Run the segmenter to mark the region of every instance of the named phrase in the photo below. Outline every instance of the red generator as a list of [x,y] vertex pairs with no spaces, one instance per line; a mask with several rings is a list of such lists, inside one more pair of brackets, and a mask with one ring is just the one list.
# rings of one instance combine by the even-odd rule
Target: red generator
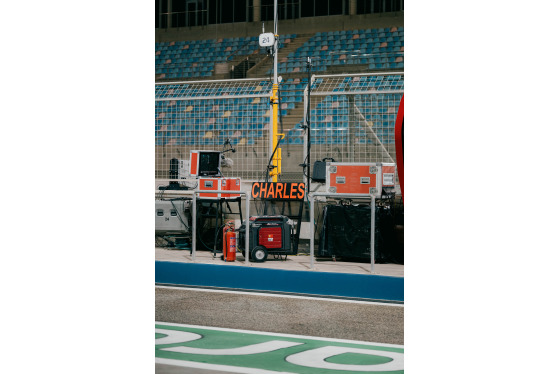
[[[291,235],[291,226],[288,221],[288,217],[284,216],[254,216],[249,218],[249,260],[256,262],[265,262],[269,254],[277,256],[292,254]],[[238,229],[239,235],[239,248],[244,254],[246,236],[245,224]]]

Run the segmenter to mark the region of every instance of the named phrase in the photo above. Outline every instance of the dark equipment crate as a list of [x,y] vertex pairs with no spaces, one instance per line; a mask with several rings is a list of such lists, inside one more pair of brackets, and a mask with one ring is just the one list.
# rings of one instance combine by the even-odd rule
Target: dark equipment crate
[[[326,205],[323,211],[323,225],[319,235],[318,257],[329,257],[352,260],[370,260],[371,256],[370,246],[371,218],[371,207],[366,205]],[[377,206],[375,212],[375,263],[404,263],[402,249],[397,247],[394,220],[391,210],[385,207]]]
[[[265,262],[269,254],[277,257],[292,254],[292,237],[291,232],[292,228],[288,221],[288,217],[284,216],[256,216],[250,217],[249,224],[249,260],[257,262]],[[244,255],[246,234],[245,223],[237,230],[239,233],[238,248]]]

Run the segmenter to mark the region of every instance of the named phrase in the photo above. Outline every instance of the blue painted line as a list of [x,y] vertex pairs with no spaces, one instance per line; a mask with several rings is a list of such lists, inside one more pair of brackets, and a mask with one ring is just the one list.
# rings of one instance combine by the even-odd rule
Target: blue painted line
[[368,299],[400,302],[404,302],[404,278],[376,275],[371,275],[283,270],[204,264],[155,261],[155,282],[161,284],[229,288],[245,290],[282,292],[324,296]]

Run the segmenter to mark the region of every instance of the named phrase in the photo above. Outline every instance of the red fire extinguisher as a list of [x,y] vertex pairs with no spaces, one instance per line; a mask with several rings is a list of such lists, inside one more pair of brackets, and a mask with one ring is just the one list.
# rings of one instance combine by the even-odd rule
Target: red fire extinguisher
[[230,262],[236,260],[236,254],[237,240],[234,223],[233,221],[229,221],[224,225],[223,234],[223,259]]

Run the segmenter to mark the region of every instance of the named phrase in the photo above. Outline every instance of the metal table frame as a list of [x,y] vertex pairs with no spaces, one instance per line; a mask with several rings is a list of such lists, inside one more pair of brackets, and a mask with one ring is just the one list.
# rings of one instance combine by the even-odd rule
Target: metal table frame
[[371,213],[371,232],[370,236],[371,268],[370,272],[374,274],[375,254],[375,204],[376,198],[374,195],[362,194],[341,194],[317,192],[319,193],[310,193],[309,196],[310,208],[309,212],[310,216],[310,269],[315,271],[314,264],[314,235],[315,231],[314,210],[314,202],[316,198],[320,196],[325,197],[343,198],[362,199],[370,199]]
[[[192,253],[191,257],[193,262],[197,261],[196,260],[196,217],[197,203],[196,205],[197,196],[201,193],[216,193],[235,194],[244,195],[245,199],[245,208],[246,212],[245,227],[249,227],[250,201],[250,197],[248,192],[236,190],[200,190],[196,189],[198,190],[194,190],[193,198],[192,219]],[[245,240],[245,265],[249,265],[249,240]]]

